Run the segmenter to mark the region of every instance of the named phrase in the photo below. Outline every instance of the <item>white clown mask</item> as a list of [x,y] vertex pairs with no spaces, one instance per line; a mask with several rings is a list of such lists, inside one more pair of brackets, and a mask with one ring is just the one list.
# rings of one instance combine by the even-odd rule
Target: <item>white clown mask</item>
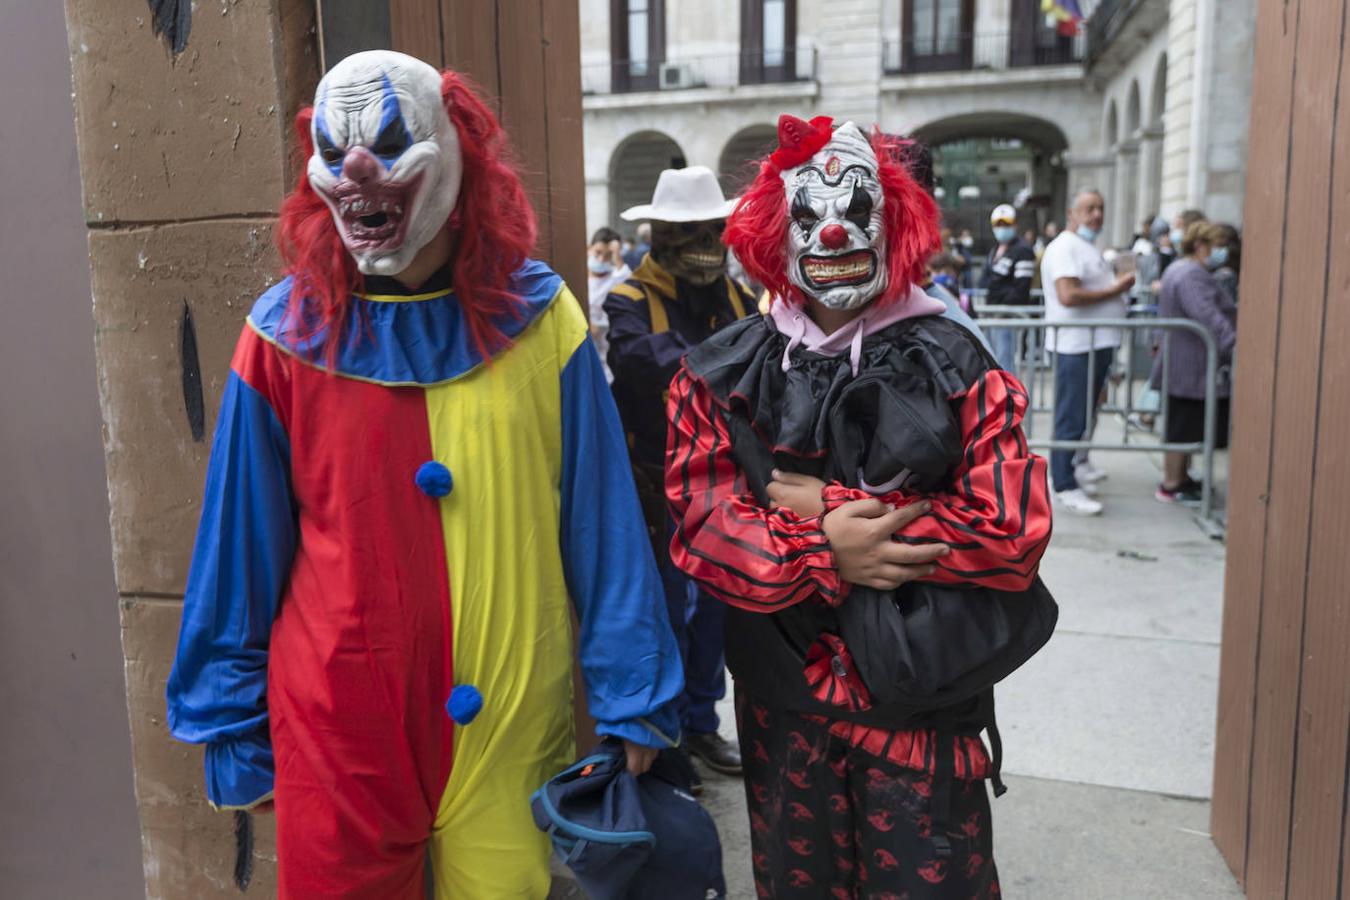
[[884,199],[878,175],[878,162],[868,139],[856,125],[848,121],[835,130],[827,143],[807,161],[782,172],[791,221],[788,231],[789,278],[793,285],[828,308],[846,310],[861,307],[881,295],[888,284],[885,266],[886,238],[883,220]]
[[324,76],[316,91],[312,132],[314,152],[307,165],[308,182],[329,206],[343,242],[363,274],[393,275],[407,268],[415,256],[445,224],[456,204],[462,177],[462,161],[458,134],[441,102],[441,75],[431,66],[406,54],[379,50],[356,53],[343,59]]

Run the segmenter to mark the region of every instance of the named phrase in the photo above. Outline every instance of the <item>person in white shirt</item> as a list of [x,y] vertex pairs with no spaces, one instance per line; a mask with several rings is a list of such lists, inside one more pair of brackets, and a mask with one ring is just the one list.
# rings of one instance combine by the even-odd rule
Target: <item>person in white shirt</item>
[[[1078,441],[1092,430],[1088,414],[1089,397],[1094,419],[1105,381],[1121,341],[1121,330],[1113,328],[1066,327],[1067,323],[1086,319],[1125,318],[1125,298],[1135,281],[1133,273],[1117,277],[1094,243],[1104,222],[1104,198],[1098,190],[1078,190],[1068,211],[1068,225],[1047,247],[1040,261],[1046,321],[1050,326],[1046,345],[1056,353],[1054,439]],[[1095,483],[1107,476],[1085,459],[1075,467],[1073,450],[1051,450],[1051,479],[1056,499],[1070,512],[1092,516],[1102,512],[1102,504],[1093,497]]]
[[608,318],[603,308],[604,301],[614,287],[625,282],[633,273],[624,261],[621,253],[622,241],[620,235],[613,228],[603,227],[594,232],[588,251],[588,301],[592,339],[601,358],[607,380],[612,384],[613,376],[606,361],[608,346]]

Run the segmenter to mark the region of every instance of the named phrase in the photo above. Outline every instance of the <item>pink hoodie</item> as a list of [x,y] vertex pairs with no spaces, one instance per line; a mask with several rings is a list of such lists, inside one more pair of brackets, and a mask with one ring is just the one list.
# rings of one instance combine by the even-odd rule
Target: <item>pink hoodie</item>
[[882,307],[867,306],[859,316],[831,334],[826,335],[801,307],[792,307],[782,301],[771,304],[769,314],[777,330],[790,338],[782,360],[783,371],[791,369],[790,353],[799,346],[824,356],[838,356],[848,350],[854,376],[858,373],[863,338],[905,319],[928,315],[940,314],[946,308],[943,302],[929,296],[918,286],[911,285],[908,295]]

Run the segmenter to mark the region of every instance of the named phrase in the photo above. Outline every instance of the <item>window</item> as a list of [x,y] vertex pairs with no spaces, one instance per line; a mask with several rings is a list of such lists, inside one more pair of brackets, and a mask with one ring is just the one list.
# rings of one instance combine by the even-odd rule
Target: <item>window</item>
[[638,77],[647,75],[650,69],[649,26],[650,10],[648,4],[651,0],[628,0],[627,22],[629,45],[629,52],[628,56],[631,75]]
[[786,0],[764,0],[763,9],[763,24],[762,33],[763,61],[766,68],[783,66],[786,58]]
[[796,0],[742,0],[741,28],[742,40],[740,74],[742,84],[791,81],[796,79]]
[[665,52],[664,27],[664,0],[611,0],[611,61],[613,90],[617,92],[656,90],[659,86],[659,75]]
[[945,71],[971,68],[973,41],[973,0],[905,0],[902,34],[902,70],[910,72]]

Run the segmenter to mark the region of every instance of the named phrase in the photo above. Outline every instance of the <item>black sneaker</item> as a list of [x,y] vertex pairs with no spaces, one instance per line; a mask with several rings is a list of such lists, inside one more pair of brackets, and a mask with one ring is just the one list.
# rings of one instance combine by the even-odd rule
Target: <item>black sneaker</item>
[[742,765],[741,756],[738,748],[715,733],[690,733],[685,735],[683,745],[688,753],[699,758],[712,769],[720,773],[730,775],[742,775]]

